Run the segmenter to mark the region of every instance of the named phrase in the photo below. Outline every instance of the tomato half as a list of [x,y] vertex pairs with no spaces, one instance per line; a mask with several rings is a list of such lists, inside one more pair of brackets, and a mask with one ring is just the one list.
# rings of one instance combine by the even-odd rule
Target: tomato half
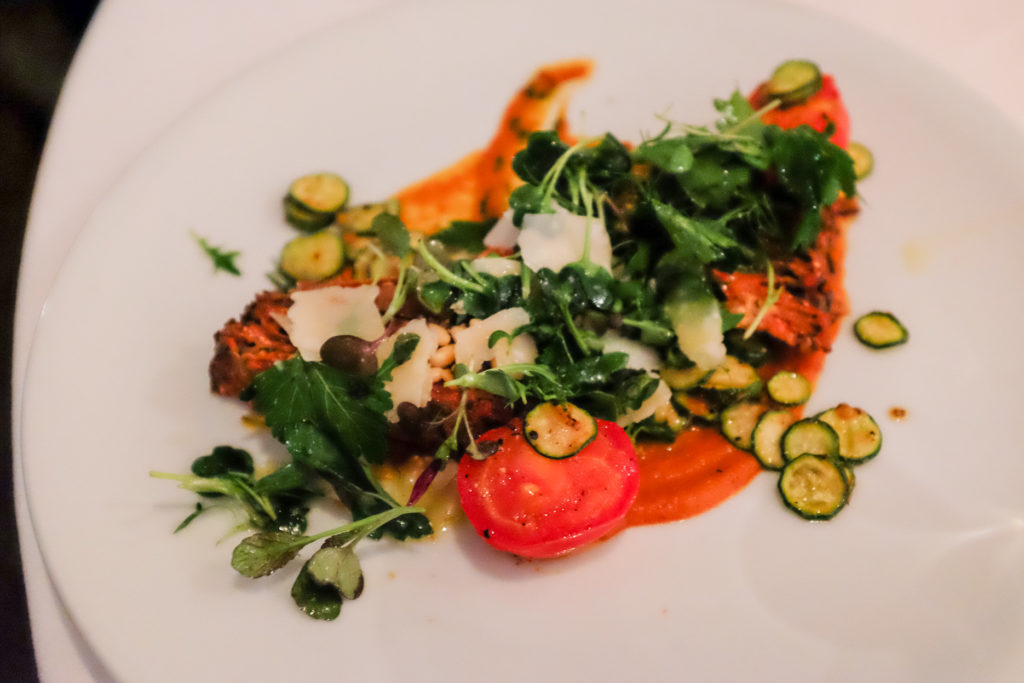
[[636,497],[639,485],[637,457],[633,445],[623,429],[614,423],[598,420],[598,434],[592,442],[577,454],[563,459],[552,459],[542,456],[529,445],[522,432],[522,423],[517,420],[507,426],[491,430],[478,438],[477,443],[498,442],[500,446],[496,453],[481,461],[465,455],[458,468],[458,488],[462,506],[473,527],[494,548],[525,557],[538,558],[561,555],[598,539],[613,530],[621,523]]
[[[838,89],[832,76],[824,74],[821,89],[804,102],[790,107],[773,109],[762,116],[762,120],[767,124],[773,124],[785,129],[795,128],[801,125],[807,125],[822,133],[829,124],[833,124],[835,129],[830,141],[846,150],[850,139],[850,119]],[[752,106],[758,108],[767,102],[765,91],[767,87],[766,83],[758,87],[749,98]]]

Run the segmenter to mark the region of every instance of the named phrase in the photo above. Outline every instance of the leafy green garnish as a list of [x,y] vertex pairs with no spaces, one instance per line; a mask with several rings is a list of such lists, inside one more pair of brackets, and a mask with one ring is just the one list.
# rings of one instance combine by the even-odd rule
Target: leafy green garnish
[[223,271],[236,276],[241,276],[241,272],[234,261],[240,256],[241,251],[227,251],[222,247],[214,246],[208,240],[193,232],[191,232],[192,237],[212,261],[214,268],[214,272]]
[[492,219],[478,222],[470,221],[454,221],[445,229],[433,234],[432,238],[439,241],[447,247],[460,250],[473,254],[483,251],[485,247],[484,239],[496,221]]
[[[248,518],[248,526],[256,529],[302,532],[306,525],[307,501],[315,495],[309,486],[308,477],[294,465],[288,464],[261,479],[255,479],[252,459],[247,451],[227,446],[218,446],[209,453],[193,461],[191,474],[178,474],[162,472],[150,472],[151,477],[179,482],[181,487],[208,498],[227,498],[241,505]],[[183,529],[203,512],[211,508],[197,504],[196,508],[178,527],[176,531]]]
[[305,546],[322,539],[327,539],[321,548],[305,564],[294,582],[291,593],[297,605],[313,618],[330,620],[338,616],[343,599],[355,599],[361,594],[363,587],[363,575],[358,558],[354,552],[355,545],[362,539],[405,516],[422,515],[424,509],[413,507],[398,507],[333,529],[310,536],[274,531],[258,533],[243,539],[233,551],[231,563],[233,568],[245,577],[256,578],[266,576],[282,568],[292,561]]

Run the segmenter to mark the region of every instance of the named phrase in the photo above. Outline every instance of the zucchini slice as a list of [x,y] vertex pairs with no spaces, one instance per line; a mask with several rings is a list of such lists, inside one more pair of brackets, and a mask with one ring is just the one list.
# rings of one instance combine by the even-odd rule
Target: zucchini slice
[[872,153],[867,147],[860,143],[851,141],[848,145],[847,154],[852,158],[855,175],[857,180],[861,180],[867,177],[872,172],[874,164],[874,158]]
[[816,418],[831,426],[838,436],[840,460],[847,464],[852,465],[864,462],[875,456],[880,450],[882,442],[881,430],[873,418],[864,410],[845,404],[841,404],[820,414]]
[[725,392],[739,396],[747,396],[755,394],[760,391],[761,381],[755,369],[750,365],[739,360],[732,356],[725,356],[725,360],[717,367],[711,373],[701,384],[703,388],[718,392]]
[[767,406],[758,401],[742,401],[730,405],[721,412],[720,429],[724,437],[736,447],[749,452],[752,447],[752,436],[761,415],[767,410]]
[[280,270],[297,281],[319,281],[331,276],[339,271],[344,261],[344,249],[341,237],[335,230],[329,228],[314,233],[297,237],[288,242],[282,250],[279,263]]
[[673,390],[686,390],[694,388],[700,385],[704,380],[710,376],[711,370],[694,365],[687,368],[680,368],[664,367],[659,370],[659,375],[669,388]]
[[827,423],[815,418],[806,418],[796,422],[789,427],[783,435],[781,444],[783,457],[788,461],[792,461],[801,456],[807,454],[836,458],[839,454],[839,439],[834,429]]
[[826,520],[835,516],[847,502],[849,497],[849,484],[841,466],[833,459],[810,454],[805,454],[791,461],[783,468],[778,487],[786,506],[793,510],[802,517],[809,520]]
[[815,63],[804,60],[789,60],[778,66],[767,82],[767,94],[772,98],[780,100],[784,107],[801,103],[817,93],[822,87],[823,79],[819,68]]
[[526,440],[537,452],[546,457],[554,459],[562,459],[574,455],[583,449],[597,436],[597,421],[587,412],[571,403],[558,404],[549,402],[538,405],[527,414],[524,423],[524,432]]
[[341,177],[333,173],[322,172],[303,176],[292,182],[284,199],[285,216],[290,223],[301,230],[312,231],[326,226],[333,222],[337,212],[344,208],[349,198],[349,186]]
[[347,230],[353,232],[364,232],[370,229],[374,218],[381,213],[389,213],[396,216],[400,214],[400,206],[398,200],[394,198],[390,198],[381,202],[366,204],[352,207],[338,214],[337,221]]
[[684,391],[678,391],[673,394],[672,401],[674,405],[688,415],[705,422],[709,422],[713,423],[719,419],[719,409],[716,404],[705,396],[695,394],[691,394]]
[[803,404],[810,398],[812,391],[811,383],[807,378],[797,372],[789,371],[780,371],[770,378],[766,385],[767,392],[774,401],[784,406],[794,406]]
[[780,470],[787,464],[782,452],[782,437],[796,419],[789,410],[769,410],[761,415],[755,427],[751,438],[754,455],[765,469],[774,470]]
[[908,331],[894,315],[888,312],[874,311],[861,316],[854,322],[854,333],[860,342],[872,348],[879,349],[900,345],[907,342],[909,337]]

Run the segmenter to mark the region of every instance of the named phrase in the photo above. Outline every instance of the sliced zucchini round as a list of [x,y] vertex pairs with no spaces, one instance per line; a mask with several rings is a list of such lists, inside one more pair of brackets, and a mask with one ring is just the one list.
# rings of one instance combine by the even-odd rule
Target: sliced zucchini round
[[726,392],[731,395],[742,396],[752,395],[760,391],[761,381],[755,369],[750,365],[739,360],[732,356],[725,356],[724,361],[700,384],[703,388],[718,392]]
[[845,404],[841,404],[820,414],[816,418],[831,426],[837,435],[839,443],[839,457],[844,463],[852,465],[864,462],[875,456],[880,450],[882,442],[881,430],[873,418],[864,410]]
[[779,371],[767,381],[766,388],[769,395],[777,403],[788,406],[802,405],[810,398],[812,391],[811,382],[801,374],[791,371]]
[[390,198],[381,202],[360,205],[349,208],[337,215],[337,221],[346,231],[357,232],[364,232],[370,229],[374,218],[381,213],[387,213],[397,216],[400,211],[400,205],[398,199]]
[[597,436],[597,421],[585,410],[571,403],[548,403],[539,404],[527,414],[524,423],[524,434],[527,441],[537,452],[546,457],[554,459],[566,458],[576,454],[588,445]]
[[786,506],[793,510],[802,517],[809,520],[825,520],[834,517],[849,500],[849,484],[841,466],[833,459],[810,454],[800,456],[786,464],[780,477],[778,487]]
[[780,100],[785,107],[801,103],[817,93],[822,87],[823,79],[819,68],[815,63],[805,60],[789,60],[778,66],[767,82],[767,93],[770,97]]
[[847,152],[853,162],[853,167],[857,180],[861,180],[867,177],[872,172],[874,164],[874,158],[872,153],[867,147],[860,143],[851,141],[848,145]]
[[698,386],[711,374],[711,370],[694,365],[687,368],[680,368],[664,367],[659,370],[659,375],[669,388],[675,390],[686,390],[694,388]]
[[332,218],[316,212],[311,211],[291,200],[290,196],[286,196],[283,201],[284,211],[286,221],[298,230],[305,232],[312,232],[327,226],[331,223]]
[[789,410],[770,410],[761,415],[756,425],[751,438],[753,451],[755,456],[764,468],[772,470],[780,470],[787,464],[782,452],[782,437],[796,419]]
[[909,337],[908,331],[894,315],[888,312],[874,311],[861,316],[854,322],[854,333],[860,342],[872,348],[879,349],[900,345],[907,342]]
[[839,455],[839,438],[835,431],[829,424],[814,418],[805,418],[792,424],[783,435],[781,444],[783,456],[787,461],[791,461],[805,454],[809,454],[835,458]]
[[297,237],[288,242],[282,250],[279,263],[281,271],[298,281],[317,281],[332,276],[340,270],[344,260],[344,249],[341,237],[335,230],[329,228],[311,234]]
[[298,204],[311,211],[333,215],[342,210],[348,202],[349,196],[349,187],[346,181],[336,174],[328,172],[322,172],[306,175],[293,181],[289,189],[289,197]]
[[675,406],[686,414],[704,422],[711,423],[716,422],[719,418],[720,411],[716,403],[701,395],[688,393],[684,391],[678,391],[673,393],[672,401]]
[[730,405],[722,411],[720,421],[720,430],[727,440],[738,448],[748,451],[752,450],[752,435],[761,415],[768,409],[761,401],[741,401]]

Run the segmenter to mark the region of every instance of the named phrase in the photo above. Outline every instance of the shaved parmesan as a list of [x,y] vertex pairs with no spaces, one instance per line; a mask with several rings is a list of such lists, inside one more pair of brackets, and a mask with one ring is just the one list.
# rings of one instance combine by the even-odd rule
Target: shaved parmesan
[[486,257],[475,259],[471,261],[472,268],[478,272],[484,274],[499,278],[511,275],[520,275],[522,265],[519,261],[512,259],[496,257]]
[[513,223],[513,210],[508,209],[488,232],[484,239],[484,245],[489,248],[496,249],[510,249],[516,246],[520,231]]
[[538,353],[535,341],[530,335],[522,334],[515,337],[511,342],[506,338],[499,339],[492,348],[487,345],[493,332],[501,331],[512,333],[518,328],[531,322],[529,315],[524,308],[509,308],[501,311],[453,333],[456,364],[464,364],[472,371],[478,371],[486,361],[496,367],[516,363],[528,363],[533,361]]
[[439,346],[438,332],[422,319],[414,319],[386,339],[378,346],[376,354],[379,362],[383,362],[391,353],[400,334],[415,334],[419,336],[419,341],[413,353],[408,360],[393,371],[390,381],[385,382],[384,387],[391,395],[393,406],[386,414],[389,421],[398,422],[397,407],[402,403],[408,402],[417,407],[424,407],[430,401],[433,384],[433,379],[429,364],[429,360]]
[[635,410],[629,411],[621,415],[616,419],[616,423],[620,426],[624,427],[634,423],[639,422],[655,414],[658,409],[671,401],[672,397],[672,392],[664,381],[659,380],[658,385],[654,393],[647,399]]
[[337,335],[351,335],[366,340],[376,340],[384,334],[385,330],[380,313],[375,302],[380,290],[376,285],[364,285],[357,287],[346,287],[334,286],[291,293],[292,303],[284,318],[279,320],[294,345],[306,361],[320,361],[320,348],[327,339]]
[[680,350],[701,369],[713,369],[723,362],[726,355],[720,307],[714,298],[682,302],[671,304],[667,309],[672,320],[677,337],[677,342]]
[[623,337],[613,332],[609,332],[601,338],[603,345],[603,353],[622,352],[628,354],[627,368],[645,370],[649,372],[657,371],[662,366],[658,353],[652,348],[641,343],[641,342]]
[[609,236],[601,219],[572,214],[559,206],[554,213],[524,215],[518,243],[524,265],[536,271],[546,267],[558,273],[564,266],[582,260],[588,229],[590,234],[589,261],[611,272],[612,250]]

